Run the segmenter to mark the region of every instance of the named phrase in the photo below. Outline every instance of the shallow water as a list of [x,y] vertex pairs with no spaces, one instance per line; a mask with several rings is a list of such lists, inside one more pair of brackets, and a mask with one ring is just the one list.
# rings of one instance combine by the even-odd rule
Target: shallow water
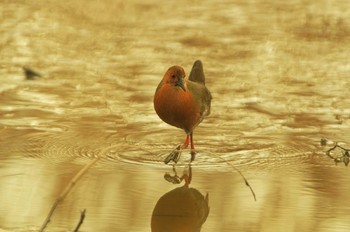
[[[341,163],[337,165],[324,152],[336,142],[349,149],[350,136],[349,61],[350,43],[350,4],[345,1],[318,1],[314,3],[302,1],[243,1],[214,3],[210,1],[169,1],[165,2],[151,1],[103,1],[44,1],[1,1],[0,56],[0,215],[0,231],[38,231],[54,202],[74,176],[86,165],[97,157],[102,156],[79,180],[56,210],[45,231],[73,231],[78,222],[81,210],[86,209],[86,217],[79,231],[151,231],[151,220],[153,229],[169,226],[165,231],[197,231],[190,226],[203,223],[201,231],[346,231],[350,226],[347,215],[350,211],[348,167]],[[190,183],[173,184],[165,181],[164,174],[174,175],[171,165],[166,165],[162,162],[169,152],[185,139],[185,133],[162,122],[153,110],[153,96],[155,89],[167,68],[175,64],[183,66],[188,74],[195,59],[203,60],[208,87],[213,95],[212,112],[195,131],[194,137],[199,154],[191,165],[192,179]],[[188,162],[191,156],[185,151],[176,167],[177,175],[189,174]],[[41,73],[43,77],[35,80],[25,80],[22,70],[25,64]],[[236,168],[247,178],[257,196],[256,203]],[[151,216],[159,202],[166,202],[162,216]],[[328,146],[320,146],[321,137],[330,141]],[[332,155],[341,156],[339,148]],[[208,193],[209,213],[205,200]]]

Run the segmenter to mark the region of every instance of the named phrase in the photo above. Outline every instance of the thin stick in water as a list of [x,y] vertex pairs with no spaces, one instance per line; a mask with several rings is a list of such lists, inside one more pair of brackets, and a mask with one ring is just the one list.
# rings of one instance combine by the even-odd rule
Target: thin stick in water
[[80,178],[85,174],[88,169],[98,161],[98,160],[102,157],[98,155],[80,170],[72,179],[61,194],[59,196],[56,200],[48,214],[40,230],[38,231],[43,232],[49,223],[52,216],[58,205],[63,201],[66,196],[71,190]]
[[233,169],[241,176],[245,183],[247,187],[249,187],[250,190],[253,196],[255,201],[256,201],[256,195],[252,187],[248,181],[239,169],[235,167],[230,163],[223,158],[216,154],[211,153],[213,154],[213,155],[222,160]]
[[86,209],[84,209],[81,213],[80,219],[76,227],[73,232],[78,232],[80,227],[83,223],[84,219],[85,219]]
[[103,156],[101,155],[106,153],[118,145],[113,145],[115,146],[110,146],[104,149],[93,159],[80,170],[71,180],[56,200],[52,206],[39,232],[43,232],[47,226],[50,222],[52,216],[57,207],[65,198],[71,190],[79,180],[87,171],[93,165]]

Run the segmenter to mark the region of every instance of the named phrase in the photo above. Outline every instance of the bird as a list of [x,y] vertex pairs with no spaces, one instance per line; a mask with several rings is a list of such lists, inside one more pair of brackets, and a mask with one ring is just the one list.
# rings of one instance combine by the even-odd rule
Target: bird
[[212,96],[205,84],[205,77],[203,69],[203,63],[199,60],[195,60],[189,76],[187,79],[184,69],[180,66],[172,66],[167,70],[155,91],[154,98],[154,108],[159,117],[165,122],[173,126],[184,130],[186,134],[185,142],[181,145],[178,145],[165,159],[164,161],[167,165],[172,159],[176,164],[180,157],[181,151],[191,145],[191,162],[194,161],[196,152],[193,141],[193,130],[202,122],[204,118],[210,114]]

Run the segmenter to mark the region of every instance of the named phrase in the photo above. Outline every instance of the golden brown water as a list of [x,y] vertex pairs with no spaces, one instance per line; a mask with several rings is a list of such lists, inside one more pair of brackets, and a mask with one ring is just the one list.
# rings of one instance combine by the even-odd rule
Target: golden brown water
[[[349,166],[337,165],[323,153],[326,148],[319,145],[321,137],[340,142],[349,149],[350,130],[349,65],[350,43],[350,2],[346,1],[211,1],[110,1],[50,1],[1,1],[0,13],[0,227],[1,231],[38,231],[52,205],[74,175],[104,149],[109,150],[78,182],[57,209],[45,231],[73,231],[79,220],[81,210],[86,209],[86,216],[80,231],[151,231],[151,223],[169,224],[168,231],[196,231],[193,223],[202,224],[203,232],[230,231],[347,231],[350,226],[348,218],[350,206]],[[212,112],[195,131],[194,137],[199,153],[192,165],[192,181],[188,187],[167,182],[164,178],[165,173],[172,175],[172,166],[163,164],[163,160],[169,152],[185,139],[185,132],[167,125],[158,118],[153,109],[153,96],[155,89],[167,68],[173,65],[182,65],[188,73],[195,59],[203,60],[208,86],[213,95]],[[24,64],[42,73],[43,77],[36,80],[25,80],[22,71]],[[246,176],[257,196],[257,202],[232,166],[236,167]],[[179,176],[185,171],[190,155],[185,152],[175,170]],[[205,197],[208,193],[210,211],[206,219]],[[151,217],[155,208],[167,216]]]

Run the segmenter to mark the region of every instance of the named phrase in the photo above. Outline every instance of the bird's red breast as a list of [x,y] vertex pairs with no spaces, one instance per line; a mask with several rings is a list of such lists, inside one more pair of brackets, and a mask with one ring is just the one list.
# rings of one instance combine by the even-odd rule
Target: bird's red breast
[[[191,74],[189,79],[186,78],[183,68],[179,66],[173,66],[168,69],[163,78],[159,84],[154,97],[154,107],[156,112],[162,120],[171,125],[185,130],[187,134],[191,133],[196,126],[203,120],[204,116],[208,115],[210,111],[211,94],[204,84],[204,76],[202,68],[202,64],[200,61],[196,61],[192,69]],[[203,75],[203,77],[199,77],[199,75]]]

